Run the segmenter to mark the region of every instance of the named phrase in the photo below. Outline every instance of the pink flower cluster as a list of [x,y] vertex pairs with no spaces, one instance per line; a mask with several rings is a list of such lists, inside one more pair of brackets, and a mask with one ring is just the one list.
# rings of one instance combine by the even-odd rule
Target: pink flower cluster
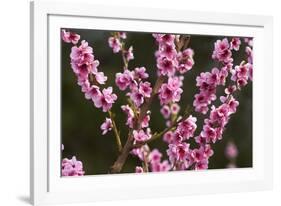
[[193,104],[195,111],[200,113],[205,114],[209,111],[209,106],[212,102],[216,100],[216,96],[217,86],[224,86],[229,73],[229,71],[232,75],[231,80],[236,81],[239,88],[246,85],[249,78],[252,79],[252,66],[247,64],[244,69],[242,66],[237,66],[233,70],[233,61],[231,49],[232,50],[238,51],[240,47],[241,43],[240,38],[234,37],[229,43],[227,37],[222,40],[217,40],[214,45],[214,50],[212,56],[212,58],[218,61],[223,63],[223,66],[219,69],[214,67],[211,72],[202,72],[196,79],[196,86],[199,87],[200,91],[195,97]]
[[130,96],[131,99],[134,103],[136,107],[139,107],[144,103],[145,99],[150,97],[152,92],[151,83],[147,81],[145,81],[149,76],[146,72],[146,68],[144,67],[137,67],[132,71],[125,69],[123,73],[117,73],[116,76],[115,82],[119,89],[123,91],[127,89],[128,87],[131,91],[127,93],[127,96]]
[[174,131],[170,131],[164,134],[163,140],[168,143],[168,148],[167,153],[170,162],[173,166],[172,167],[173,170],[185,170],[189,168],[193,168],[197,170],[202,169],[206,169],[208,166],[208,159],[213,153],[209,145],[202,145],[198,148],[192,149],[190,148],[190,144],[186,142],[190,139],[190,138],[194,136],[194,133],[197,127],[196,123],[197,119],[190,115],[186,120],[180,121],[177,127]]
[[190,115],[188,118],[179,122],[176,129],[173,131],[168,131],[168,132],[164,134],[163,139],[166,143],[170,144],[174,144],[179,143],[183,141],[187,140],[194,136],[194,133],[197,127],[196,123],[197,119],[197,118]]
[[121,50],[123,53],[124,57],[126,60],[128,62],[133,59],[134,59],[133,51],[133,47],[131,45],[128,50],[125,50],[124,46],[122,41],[127,38],[126,32],[115,32],[113,33],[114,35],[110,37],[109,36],[108,43],[110,48],[112,48],[114,54],[115,53],[119,53]]
[[[175,42],[179,42],[179,35],[165,34],[153,34],[154,39],[155,38],[158,45],[158,49],[155,53],[157,63],[158,73],[159,76],[168,76],[168,81],[162,84],[158,92],[158,96],[160,100],[160,104],[162,105],[161,112],[164,118],[166,119],[170,118],[170,115],[176,116],[180,108],[176,103],[180,101],[183,90],[182,89],[184,77],[182,75],[188,71],[191,70],[194,64],[194,60],[193,59],[194,53],[192,49],[188,48],[182,51],[177,51]],[[168,119],[167,123],[168,125],[170,121]]]
[[[73,71],[77,77],[78,83],[81,87],[82,92],[85,94],[85,98],[93,101],[94,105],[98,108],[102,108],[103,112],[106,112],[111,109],[112,105],[114,104],[117,99],[116,95],[112,93],[112,87],[100,89],[100,85],[104,85],[107,79],[103,72],[99,72],[98,69],[99,61],[94,58],[93,50],[84,39],[79,46],[73,46],[71,52],[70,56],[71,60],[71,66]],[[62,33],[62,38],[66,43],[70,42],[65,40],[66,38],[65,32]],[[72,36],[77,36],[77,35],[71,32]]]
[[212,56],[212,58],[219,61],[224,63],[228,63],[233,61],[232,56],[231,48],[235,49],[234,48],[238,50],[239,48],[240,43],[238,42],[241,41],[237,38],[232,41],[230,45],[226,37],[222,40],[217,40],[214,45],[214,50]]
[[181,97],[181,93],[184,91],[180,88],[183,84],[183,79],[182,75],[181,77],[174,76],[176,77],[169,77],[168,82],[161,85],[160,89],[159,90],[159,95],[160,103],[161,105],[165,105],[171,103],[179,102]]
[[[136,149],[132,151],[134,151],[133,154],[138,156],[142,161],[147,161],[148,165],[149,163],[149,167],[148,169],[152,172],[163,172],[168,171],[171,169],[171,165],[169,164],[168,160],[165,160],[161,161],[162,155],[160,151],[157,149],[153,149],[150,153],[147,145],[144,147],[147,149],[145,153],[141,153],[143,152],[143,149]],[[137,174],[138,173],[143,173],[144,171],[143,167],[137,166],[135,170]],[[143,159],[146,158],[146,160]]]
[[235,81],[239,89],[240,88],[244,86],[247,85],[249,79],[252,80],[253,70],[252,64],[248,63],[247,64],[243,64],[235,66],[235,68],[231,70],[232,76],[231,75],[231,80]]
[[177,103],[171,103],[173,104],[165,105],[163,106],[160,111],[163,116],[165,119],[169,119],[171,116],[172,115],[177,115],[179,113],[180,107]]
[[228,122],[231,115],[235,113],[239,103],[240,102],[236,101],[232,95],[227,95],[227,97],[221,97],[222,104],[218,107],[212,106],[212,109],[210,113],[209,118],[204,120],[204,124],[203,129],[199,136],[196,137],[196,142],[201,144],[204,143],[214,143],[217,141],[222,139],[222,136],[224,129]]
[[67,43],[77,44],[80,38],[80,35],[74,33],[69,31],[68,32],[64,29],[62,29],[61,33],[63,41]]
[[82,162],[77,160],[75,156],[73,156],[72,159],[70,159],[64,158],[62,161],[62,176],[83,176],[85,172],[83,170],[83,166]]
[[149,162],[150,166],[150,170],[153,172],[162,172],[169,171],[171,169],[171,165],[169,164],[168,160],[165,160],[161,161],[162,155],[159,151],[158,149],[155,149],[151,151],[148,157]]
[[213,151],[210,146],[211,145],[205,144],[207,145],[202,145],[198,148],[191,149],[189,144],[185,142],[180,142],[182,143],[173,144],[169,144],[169,149],[168,147],[167,153],[169,157],[169,159],[173,166],[172,165],[173,170],[182,170],[191,169],[200,170],[207,169],[208,167],[208,159],[213,155]]
[[122,48],[122,47],[121,39],[126,39],[127,37],[125,32],[115,32],[114,35],[115,36],[109,37],[108,42],[109,45],[112,49],[114,53],[118,53]]
[[212,101],[216,100],[216,89],[218,85],[225,85],[225,82],[228,75],[228,70],[229,70],[228,66],[223,66],[220,70],[217,68],[213,68],[211,72],[207,72],[203,73],[203,71],[196,79],[196,85],[200,90],[199,94],[196,94],[194,99],[193,106],[195,107],[195,111],[200,113],[205,114],[207,113],[209,109],[208,107],[212,102]]
[[158,75],[170,76],[174,76],[176,72],[183,74],[190,70],[194,64],[193,55],[194,55],[193,50],[189,48],[181,52],[176,50],[175,42],[177,37],[176,35],[168,34],[153,34],[153,35],[157,42],[159,46],[158,49],[155,54],[157,61]]

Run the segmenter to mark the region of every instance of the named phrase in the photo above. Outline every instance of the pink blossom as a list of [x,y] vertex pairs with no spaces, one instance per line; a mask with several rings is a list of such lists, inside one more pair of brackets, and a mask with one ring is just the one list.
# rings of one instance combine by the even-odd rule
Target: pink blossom
[[159,97],[161,105],[170,103],[171,102],[177,102],[180,100],[181,96],[181,93],[184,91],[179,87],[182,86],[182,81],[177,77],[171,77],[168,79],[168,83],[163,83],[159,90]]
[[138,131],[136,130],[133,131],[133,135],[134,139],[138,142],[143,142],[148,140],[152,137],[151,136],[148,131],[146,133],[145,131],[141,129],[141,130]]
[[177,53],[176,49],[175,48],[175,44],[161,44],[159,50],[161,56],[164,56],[168,58],[169,59],[174,59],[176,57]]
[[195,111],[199,112],[203,114],[206,114],[207,113],[209,109],[208,108],[208,104],[210,104],[211,100],[216,99],[215,96],[216,95],[211,94],[213,95],[208,95],[208,93],[200,93],[195,95],[195,99],[193,103],[194,108],[195,106]]
[[183,143],[173,144],[169,144],[169,147],[167,151],[167,155],[169,156],[170,162],[175,163],[173,162],[179,161],[183,161],[187,159],[189,154],[189,144],[188,144],[184,142]]
[[83,176],[85,172],[83,170],[83,166],[82,162],[77,160],[75,156],[73,156],[72,159],[70,159],[64,158],[62,161],[62,176]]
[[136,166],[135,171],[135,173],[143,173],[144,171],[142,167],[138,166]]
[[130,97],[131,99],[137,107],[140,107],[144,102],[144,96],[139,90],[135,90],[131,93]]
[[[202,134],[199,135],[194,138],[196,143],[197,143],[201,145],[205,143],[205,138],[200,135]],[[202,133],[202,132],[201,131],[201,133]]]
[[252,64],[253,62],[253,51],[251,47],[247,46],[245,50],[248,57],[247,61],[248,59],[248,63]]
[[243,87],[244,86],[248,83],[249,76],[251,76],[250,71],[251,68],[252,70],[252,65],[248,63],[247,64],[243,64],[238,66],[238,65],[232,70],[231,71],[232,74],[231,79],[232,81],[236,81],[237,84],[239,88]]
[[181,143],[184,139],[182,135],[179,131],[180,130],[175,130],[173,134],[172,144],[173,143],[174,144]]
[[170,44],[174,43],[175,37],[175,35],[167,34],[153,34],[153,37],[156,38],[156,41],[162,44]]
[[163,136],[163,141],[164,141],[169,144],[171,144],[173,142],[174,136],[173,132],[171,131],[166,132]]
[[128,62],[133,59],[134,59],[133,48],[131,45],[127,51],[126,50],[124,54],[126,59]]
[[205,158],[204,151],[204,150],[202,147],[198,149],[193,149],[191,153],[191,157],[192,157],[194,162],[199,162]]
[[100,84],[105,84],[105,83],[107,80],[107,76],[105,76],[103,72],[97,72],[95,75],[95,77],[96,81]]
[[219,74],[219,79],[217,83],[219,84],[217,85],[223,85],[224,87],[226,80],[226,79],[228,76],[228,72],[229,68],[226,66],[225,66],[221,68]]
[[134,70],[134,75],[136,79],[146,79],[150,76],[146,73],[146,68],[144,67],[136,67]]
[[232,85],[226,88],[225,89],[225,94],[229,95],[230,94],[234,93],[236,91],[237,87],[234,85]]
[[217,140],[217,136],[216,129],[211,127],[210,125],[204,125],[203,127],[203,131],[201,132],[201,136],[206,139],[206,142],[211,142],[215,143]]
[[204,155],[208,158],[212,156],[214,153],[214,152],[211,147],[210,144],[205,144],[203,147],[204,151]]
[[65,28],[64,30],[63,28],[61,33],[63,41],[67,43],[77,44],[80,38],[80,35],[77,34],[72,32],[66,32]]
[[109,46],[113,49],[113,53],[117,53],[121,50],[122,46],[122,45],[119,39],[115,37],[109,37],[108,42]]
[[152,90],[150,82],[141,82],[139,85],[139,92],[145,97],[149,98],[151,96]]
[[238,150],[236,145],[232,142],[228,142],[225,150],[225,154],[227,158],[231,159],[236,158],[238,154]]
[[205,123],[212,127],[215,127],[212,125],[215,125],[222,128],[227,124],[229,117],[230,113],[231,114],[229,105],[227,104],[223,104],[218,107],[219,108],[212,107],[212,110],[210,114],[210,119],[205,121]]
[[115,81],[116,85],[120,88],[119,89],[123,91],[124,90],[132,83],[134,77],[133,76],[132,72],[128,71],[130,70],[126,70],[122,73],[118,73],[117,72]]
[[106,118],[105,122],[100,126],[102,127],[100,127],[103,132],[102,131],[102,135],[105,135],[107,132],[112,130],[113,125],[112,124],[112,120],[110,118]]
[[179,110],[180,112],[180,107],[177,103],[173,103],[170,108],[171,109],[171,113],[174,114],[178,114]]
[[[77,76],[77,83],[80,87],[81,85],[81,91],[84,93],[88,92],[91,86],[91,85],[88,79],[82,78],[79,76]],[[87,98],[85,99],[89,99],[91,98]]]
[[239,106],[239,102],[236,100],[235,100],[233,96],[230,96],[228,102],[227,103],[229,106],[229,112],[230,114],[235,113],[238,106]]
[[103,112],[107,112],[110,108],[111,109],[113,103],[117,100],[117,96],[116,95],[112,93],[112,87],[108,87],[107,90],[105,87],[102,91],[102,95],[98,96],[100,97],[96,99],[95,104],[97,108],[98,108],[102,107],[103,111]]
[[159,151],[158,149],[153,149],[150,153],[148,157],[149,161],[152,163],[160,162],[162,157],[162,155]]
[[81,45],[79,47],[75,46],[73,46],[71,52],[70,56],[72,60],[74,60],[85,61],[85,60],[89,61],[93,60],[94,57],[92,53],[93,53],[93,49],[89,46],[88,47],[88,42],[87,42],[84,40],[82,40]]
[[207,80],[207,84],[212,85],[218,85],[220,80],[220,72],[218,68],[213,68],[211,71],[211,73],[206,73],[208,77]]
[[241,42],[240,38],[235,37],[233,38],[232,39],[230,43],[230,49],[235,49],[233,50],[238,51],[241,44]]
[[197,119],[197,118],[192,116],[191,114],[187,119],[179,123],[176,130],[180,135],[181,137],[182,135],[182,138],[187,140],[188,139],[191,137],[193,137],[195,131],[197,127],[196,123]]
[[170,59],[164,56],[159,56],[161,57],[157,58],[157,67],[160,74],[163,75],[171,76],[174,75],[176,66],[177,66],[175,60],[171,59]]
[[87,78],[87,75],[90,73],[96,73],[97,71],[97,66],[99,65],[99,61],[98,60],[94,60],[93,49],[90,47],[89,47],[87,42],[83,40],[81,43],[81,45],[79,47],[75,46],[72,47],[72,50],[70,55],[71,59],[71,63],[74,73],[82,77]]
[[150,111],[149,110],[147,116],[146,114],[142,121],[141,126],[143,128],[149,127],[150,115],[149,116]]
[[169,107],[170,106],[164,105],[161,109],[160,111],[164,118],[167,119],[169,118],[171,114],[171,111]]
[[95,85],[93,85],[86,91],[85,92],[85,98],[88,99],[92,99],[93,102],[95,102],[101,97],[102,93],[100,91],[99,87]]
[[217,40],[214,45],[215,48],[214,49],[212,56],[212,58],[222,62],[227,63],[231,61],[232,61],[231,56],[232,54],[230,50],[230,46],[228,41],[227,38],[222,39],[224,40]]
[[194,64],[194,62],[193,57],[194,53],[192,49],[189,48],[181,52],[179,52],[177,53],[177,57],[178,65],[177,70],[182,74],[186,73],[187,71],[191,70]]
[[136,156],[141,160],[143,161],[145,156],[146,157],[147,157],[149,153],[149,148],[147,144],[143,145],[143,146],[138,148],[132,149],[130,153],[135,156]]
[[168,161],[166,160],[162,162],[155,162],[151,163],[151,167],[150,165],[152,172],[165,172],[170,170],[171,168],[171,167]]
[[208,160],[206,159],[204,159],[200,161],[195,164],[195,170],[203,170],[208,169]]
[[117,32],[118,36],[123,39],[126,39],[127,37],[126,32]]
[[134,116],[135,116],[133,111],[130,107],[129,105],[122,105],[121,108],[127,115],[127,119],[126,124],[127,125],[131,128],[133,128],[133,126]]

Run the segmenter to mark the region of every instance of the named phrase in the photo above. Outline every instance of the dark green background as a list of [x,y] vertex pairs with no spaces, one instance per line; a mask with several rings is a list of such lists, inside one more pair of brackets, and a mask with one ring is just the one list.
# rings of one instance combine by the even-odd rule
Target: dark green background
[[[113,131],[103,136],[101,133],[100,126],[108,115],[95,107],[91,101],[86,100],[77,83],[76,78],[70,66],[70,54],[72,45],[61,41],[61,71],[62,97],[61,114],[62,144],[64,144],[64,150],[62,153],[62,157],[70,158],[74,155],[83,162],[84,168],[86,175],[99,174],[105,174],[116,159],[117,155],[117,151]],[[236,163],[238,167],[252,167],[252,83],[250,82],[239,94],[238,99],[240,103],[236,114],[232,116],[223,135],[223,139],[212,146],[215,153],[210,159],[209,168],[225,168],[229,162],[224,155],[225,145],[230,140],[234,141],[238,148],[239,152]],[[111,31],[69,29],[81,35],[81,40],[87,40],[92,48],[93,47],[95,58],[100,61],[99,71],[103,71],[108,78],[107,86],[111,85],[118,96],[118,99],[111,110],[116,114],[116,123],[121,132],[121,142],[125,142],[128,129],[125,123],[125,114],[121,111],[120,106],[126,103],[124,92],[120,92],[114,83],[115,79],[115,73],[123,71],[123,65],[121,54],[113,54],[112,49],[108,45],[107,41]],[[182,98],[180,104],[184,109],[187,104],[192,106],[194,95],[199,92],[196,86],[196,78],[202,71],[210,71],[213,67],[218,65],[211,57],[215,40],[225,38],[221,36],[213,36],[191,35],[191,40],[189,45],[195,52],[194,58],[195,64],[191,70],[185,74]],[[140,66],[145,66],[150,76],[149,79],[153,86],[156,78],[156,64],[154,56],[157,46],[154,39],[150,33],[136,32],[127,32],[126,48],[133,44],[135,60],[130,61],[129,66],[130,70]],[[160,109],[158,98],[155,98],[151,107],[152,112],[150,125],[153,132],[163,130],[165,126],[165,122],[163,118],[159,113]],[[141,165],[136,157],[129,156],[122,172],[134,172],[135,165]],[[245,45],[243,40],[239,52],[233,52],[234,60],[234,65],[239,64],[245,58]],[[167,144],[160,139],[150,144],[150,148],[157,148],[166,156]],[[196,134],[200,133],[204,117],[198,113],[192,113],[198,118]],[[219,88],[217,98],[223,92],[222,88]],[[219,105],[219,101],[215,101],[215,105]]]

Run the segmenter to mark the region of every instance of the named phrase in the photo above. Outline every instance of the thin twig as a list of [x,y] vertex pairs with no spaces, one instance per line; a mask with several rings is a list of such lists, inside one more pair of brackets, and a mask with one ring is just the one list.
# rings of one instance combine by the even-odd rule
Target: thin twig
[[124,70],[128,69],[128,63],[129,63],[126,57],[126,54],[127,52],[125,48],[125,43],[122,43],[121,51],[123,63],[124,63]]
[[112,125],[115,136],[116,142],[118,148],[118,152],[121,152],[122,150],[122,145],[119,131],[118,130],[116,124],[114,120],[114,119],[113,115],[114,116],[111,111],[108,111],[108,113],[112,122]]

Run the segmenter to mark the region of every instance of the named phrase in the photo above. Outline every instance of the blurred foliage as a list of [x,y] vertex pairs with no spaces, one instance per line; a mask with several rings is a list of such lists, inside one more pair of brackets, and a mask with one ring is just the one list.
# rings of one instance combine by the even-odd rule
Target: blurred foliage
[[[106,174],[118,155],[113,131],[103,136],[99,127],[108,115],[99,109],[95,108],[91,101],[86,100],[77,83],[76,78],[70,66],[70,57],[71,45],[61,41],[61,82],[62,86],[61,97],[61,114],[62,144],[64,144],[64,150],[62,153],[62,157],[70,158],[75,155],[78,159],[82,161],[87,175],[98,174]],[[239,94],[238,99],[240,103],[236,114],[233,115],[224,133],[222,140],[213,145],[214,154],[210,159],[209,168],[225,168],[228,163],[224,153],[226,144],[230,139],[237,145],[239,152],[236,163],[238,167],[252,167],[252,83],[249,83]],[[112,85],[115,93],[118,95],[118,100],[114,105],[112,110],[116,115],[116,122],[118,127],[121,132],[121,140],[124,144],[127,137],[128,129],[125,123],[125,114],[121,111],[120,106],[126,104],[124,92],[121,92],[115,85],[115,73],[119,72],[123,70],[123,65],[121,54],[113,54],[112,50],[108,46],[107,40],[110,35],[110,31],[71,29],[70,30],[81,35],[81,40],[86,40],[93,47],[95,58],[100,61],[99,70],[104,72],[108,77],[107,85]],[[184,91],[180,104],[182,108],[193,103],[194,95],[199,92],[196,86],[196,76],[205,71],[210,71],[213,67],[218,66],[211,58],[214,42],[225,37],[221,36],[213,36],[191,35],[190,47],[194,50],[195,54],[194,56],[195,64],[192,70],[186,73],[183,87]],[[129,63],[129,68],[133,69],[140,66],[145,66],[150,76],[148,80],[154,84],[156,77],[156,65],[154,53],[157,48],[154,39],[150,33],[136,32],[127,32],[126,48],[133,44],[135,59]],[[165,122],[160,112],[159,98],[155,98],[151,106],[152,113],[151,118],[150,125],[153,132],[165,129]],[[130,155],[123,169],[123,172],[134,172],[135,165],[141,165],[137,158]],[[240,64],[245,57],[245,46],[243,43],[238,53],[233,51],[234,61],[234,65]],[[160,139],[150,144],[151,149],[157,148],[166,156],[167,144]],[[196,134],[200,133],[204,117],[198,113],[193,113],[198,118]],[[217,93],[222,95],[222,87]],[[214,105],[219,104],[218,99]]]

